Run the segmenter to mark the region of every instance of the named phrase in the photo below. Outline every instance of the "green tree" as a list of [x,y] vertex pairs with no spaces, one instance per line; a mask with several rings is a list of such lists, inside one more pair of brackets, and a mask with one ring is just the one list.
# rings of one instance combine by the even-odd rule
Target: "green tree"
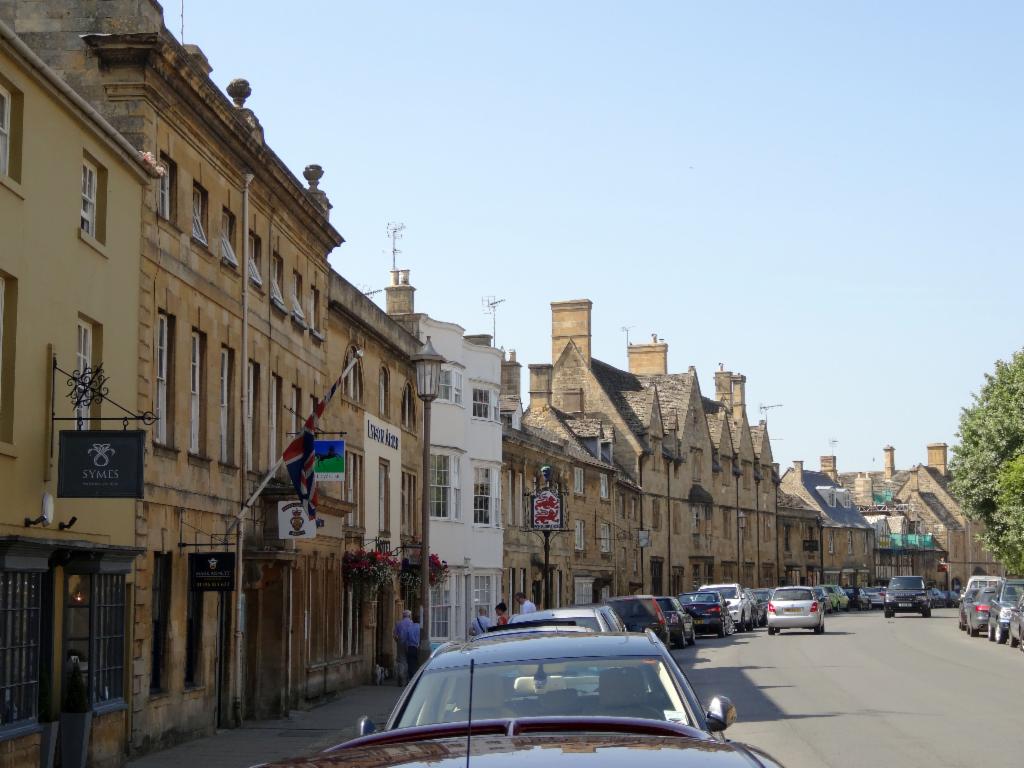
[[1016,352],[1009,362],[997,361],[994,372],[985,376],[985,383],[973,399],[973,404],[962,411],[958,436],[961,442],[954,447],[950,467],[953,478],[952,489],[969,517],[984,524],[983,543],[1012,572],[1024,572],[1024,350]]

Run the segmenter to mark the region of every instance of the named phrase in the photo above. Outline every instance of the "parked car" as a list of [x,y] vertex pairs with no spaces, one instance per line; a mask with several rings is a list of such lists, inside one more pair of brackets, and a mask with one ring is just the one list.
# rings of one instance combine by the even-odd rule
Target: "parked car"
[[762,588],[754,589],[752,591],[762,609],[762,615],[763,619],[760,626],[767,626],[767,606],[772,593],[772,589]]
[[525,623],[547,622],[553,620],[571,620],[578,626],[584,627],[596,632],[613,632],[620,631],[618,626],[609,624],[608,619],[600,611],[593,607],[568,607],[542,610],[524,614],[515,614],[511,616],[506,626],[513,626]]
[[950,599],[947,592],[936,587],[931,587],[928,591],[929,600],[932,608],[942,608],[951,607]]
[[783,629],[801,628],[810,629],[817,634],[824,633],[825,605],[816,597],[815,591],[808,587],[780,587],[773,592],[768,608],[768,635],[775,635]]
[[634,595],[610,598],[606,602],[616,613],[622,621],[628,632],[644,632],[649,629],[666,645],[670,643],[668,624],[667,620],[653,595]]
[[987,632],[989,640],[1001,644],[1005,643],[1009,635],[1009,624],[1011,613],[1021,595],[1024,591],[1024,579],[1003,579],[995,589],[994,599],[990,600],[990,608]]
[[744,591],[750,601],[752,608],[752,622],[753,628],[761,627],[766,625],[767,615],[767,602],[762,604],[759,600],[755,591],[749,588],[745,588]]
[[833,611],[833,603],[832,596],[820,585],[816,585],[811,588],[815,595],[815,598],[818,599],[825,608],[825,612],[830,615]]
[[979,575],[970,577],[964,591],[974,590],[979,591],[983,591],[988,588],[995,588],[1003,578],[996,576]]
[[1022,594],[1011,612],[1009,631],[1009,642],[1011,647],[1020,647],[1024,652],[1024,646],[1021,646],[1021,641],[1024,636],[1024,594]]
[[975,593],[970,601],[966,596],[962,604],[962,610],[966,610],[966,630],[972,637],[976,637],[983,632],[987,633],[990,613],[990,602],[995,596],[995,589],[988,588]]
[[834,584],[822,585],[833,599],[833,610],[849,610],[849,598],[842,587]]
[[[687,728],[689,737],[701,739],[725,728],[735,714],[722,718],[732,707],[728,700],[720,697],[721,711],[703,711],[691,686],[663,643],[652,642],[653,635],[576,632],[502,637],[501,642],[477,641],[447,643],[436,651],[407,684],[381,732],[385,734],[400,729],[459,723],[464,740],[472,682],[472,722],[503,721],[506,726],[485,733],[506,733],[509,720],[516,719],[518,733],[534,732],[527,726],[531,718],[578,718],[579,730],[586,733],[588,722],[610,718],[638,718]],[[374,733],[378,727],[366,718],[360,718],[359,736]],[[538,722],[538,732],[548,731]]]
[[891,618],[897,613],[913,612],[918,613],[924,618],[931,617],[931,606],[928,594],[922,576],[897,576],[890,579],[884,605],[884,613],[886,618]]
[[591,604],[577,607],[593,609],[601,613],[608,625],[613,628],[612,631],[626,632],[627,630],[624,624],[612,607],[606,604]]
[[713,633],[723,638],[734,631],[734,626],[725,599],[718,593],[710,590],[680,594],[678,598],[680,603],[693,619],[695,633]]
[[871,605],[872,609],[884,609],[884,603],[885,595],[887,590],[886,587],[873,587],[869,593],[869,597],[871,598]]
[[959,602],[959,629],[963,631],[968,631],[968,619],[967,612],[973,610],[975,597],[978,593],[978,589],[973,589],[964,592]]
[[849,599],[849,606],[853,609],[858,610],[870,610],[872,606],[870,597],[868,593],[864,588],[858,587],[848,587],[844,589]]
[[731,583],[729,584],[714,584],[702,585],[698,591],[716,591],[726,600],[729,612],[738,631],[748,631],[753,629],[753,604],[739,583]]
[[667,620],[670,640],[670,647],[683,648],[690,644],[695,643],[696,637],[694,629],[692,616],[684,610],[677,598],[669,596],[658,596],[656,600]]

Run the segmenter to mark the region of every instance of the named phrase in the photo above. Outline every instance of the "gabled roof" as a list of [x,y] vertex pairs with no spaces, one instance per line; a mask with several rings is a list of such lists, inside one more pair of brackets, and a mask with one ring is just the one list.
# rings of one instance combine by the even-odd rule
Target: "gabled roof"
[[647,426],[650,422],[651,410],[653,403],[653,393],[648,392],[639,378],[633,374],[614,367],[592,357],[590,367],[595,379],[636,438],[646,447]]
[[778,491],[778,506],[792,510],[800,510],[814,513],[817,511],[800,497],[785,491],[780,488]]
[[790,469],[783,478],[788,492],[796,494],[822,514],[824,525],[858,528],[871,528],[855,505],[847,508],[837,504],[829,504],[827,500],[817,489],[821,487],[841,487],[826,474],[806,469],[802,471],[801,482],[797,481],[795,471]]
[[603,461],[590,453],[570,426],[570,422],[578,420],[553,407],[535,410],[531,409],[524,414],[522,422],[522,431],[540,439],[563,446],[567,455],[577,460],[608,467],[614,467],[611,463]]

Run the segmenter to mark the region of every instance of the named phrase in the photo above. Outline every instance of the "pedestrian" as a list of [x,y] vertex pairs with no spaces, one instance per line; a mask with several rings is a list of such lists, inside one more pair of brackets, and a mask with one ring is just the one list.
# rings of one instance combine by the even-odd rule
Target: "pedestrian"
[[507,625],[509,621],[507,605],[502,601],[497,604],[495,608],[496,616],[496,624],[499,626]]
[[469,630],[469,634],[473,637],[483,635],[492,625],[492,621],[485,606],[480,606],[477,611],[477,615],[471,624]]
[[400,621],[396,624],[393,635],[398,644],[400,658],[404,657],[407,679],[411,679],[418,667],[419,661],[420,628],[412,619],[412,611],[404,610]]
[[523,614],[531,613],[537,611],[536,605],[526,597],[524,593],[520,591],[515,594],[515,600],[519,607],[519,612]]

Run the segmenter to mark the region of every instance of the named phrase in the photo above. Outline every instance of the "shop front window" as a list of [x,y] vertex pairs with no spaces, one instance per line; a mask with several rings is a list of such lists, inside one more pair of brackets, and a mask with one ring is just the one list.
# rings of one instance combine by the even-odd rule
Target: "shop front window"
[[0,572],[0,673],[0,733],[5,726],[34,720],[37,716],[39,675],[41,596],[41,573]]
[[68,574],[66,581],[64,620],[64,644],[65,675],[77,664],[86,682],[89,700],[93,705],[100,705],[123,698],[125,601],[125,576],[118,574]]

